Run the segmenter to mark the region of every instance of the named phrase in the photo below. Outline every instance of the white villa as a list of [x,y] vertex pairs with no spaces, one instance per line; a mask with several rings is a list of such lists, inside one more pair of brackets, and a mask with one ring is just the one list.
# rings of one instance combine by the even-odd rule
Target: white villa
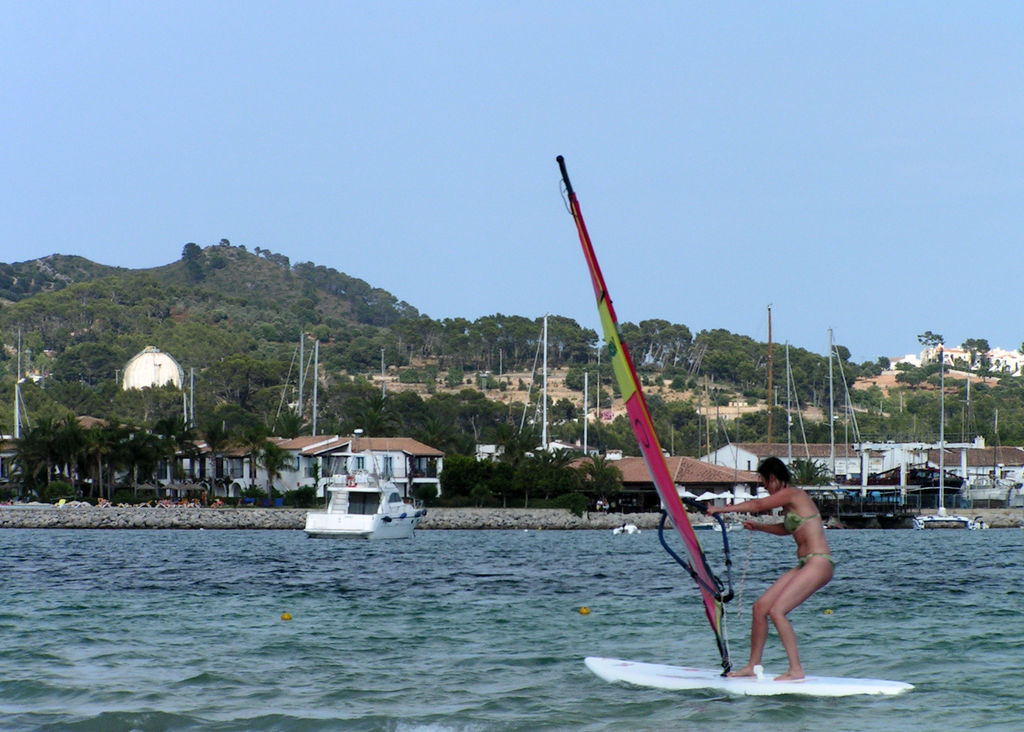
[[[340,463],[334,459],[343,455],[353,457],[356,469],[366,470],[393,481],[403,496],[411,496],[421,486],[427,486],[440,496],[440,475],[443,468],[444,453],[411,438],[400,437],[376,438],[358,436],[318,435],[293,438],[271,438],[277,445],[291,454],[292,458],[274,482],[274,488],[282,493],[308,486],[315,486],[320,497],[323,493],[323,485]],[[198,442],[200,456],[195,460],[179,455],[173,470],[166,462],[158,466],[158,480],[163,486],[192,491],[207,489],[209,497],[237,497],[251,486],[267,487],[267,471],[258,465],[252,474],[252,461],[244,448],[233,447],[214,455],[206,443]],[[199,483],[199,488],[189,486],[180,480]]]
[[868,475],[911,466],[941,467],[969,482],[982,478],[1008,478],[1018,481],[1024,480],[1024,447],[987,447],[983,438],[978,437],[971,443],[946,443],[940,457],[938,445],[933,443],[876,443],[838,444],[833,448],[828,444],[793,444],[791,448],[786,443],[737,443],[725,446],[701,458],[705,462],[739,470],[755,471],[765,457],[776,456],[788,465],[794,460],[807,459],[813,460],[832,472],[831,461],[835,461],[834,474],[838,480],[866,485]]
[[443,452],[411,438],[390,437],[334,436],[310,436],[279,440],[277,444],[295,456],[294,466],[283,472],[279,482],[288,490],[304,486],[317,486],[318,497],[323,495],[323,485],[344,463],[336,458],[353,456],[355,470],[364,470],[394,482],[403,497],[410,497],[421,487],[430,487],[438,497],[441,493],[440,474],[443,469]]
[[833,459],[835,465],[834,474],[845,480],[862,474],[862,460],[868,459],[867,473],[883,471],[884,460],[880,454],[868,451],[863,455],[852,446],[841,444],[835,445],[834,449],[828,444],[794,444],[790,446],[785,443],[734,443],[722,447],[700,458],[703,462],[743,471],[755,472],[761,461],[770,456],[778,457],[788,465],[794,460],[809,459],[825,467],[831,472]]
[[[972,353],[961,347],[951,347],[941,346],[943,362],[947,368],[972,371],[980,369],[982,356],[986,358],[991,372],[1018,376],[1024,373],[1024,354],[1018,351],[1010,351],[1000,348],[994,348],[985,353],[976,352]],[[940,345],[922,350],[919,359],[919,363],[928,363],[937,361]]]

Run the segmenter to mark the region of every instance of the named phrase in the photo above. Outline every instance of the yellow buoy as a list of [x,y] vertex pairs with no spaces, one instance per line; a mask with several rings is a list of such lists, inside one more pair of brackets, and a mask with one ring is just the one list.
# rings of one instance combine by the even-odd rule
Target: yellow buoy
[[833,614],[833,610],[831,609],[826,609],[824,610],[824,614],[830,615],[828,614]]
[[578,612],[582,615],[586,615],[590,614],[590,610],[589,607],[583,606],[584,607],[580,607]]
[[288,613],[286,612],[281,615],[281,619],[285,621],[288,621],[292,619],[292,616]]

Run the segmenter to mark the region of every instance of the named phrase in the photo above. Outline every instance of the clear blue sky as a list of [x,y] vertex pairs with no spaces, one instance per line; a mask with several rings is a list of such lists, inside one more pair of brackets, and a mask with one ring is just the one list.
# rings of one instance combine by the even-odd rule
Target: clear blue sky
[[917,334],[930,329],[954,346],[971,337],[1012,349],[1024,340],[1020,266],[1024,208],[1024,6],[1012,3],[369,2],[1,2],[0,38],[0,261],[22,261],[53,253],[78,254],[105,264],[142,268],[176,261],[185,243],[214,244],[222,238],[336,268],[391,292],[433,318],[559,314],[599,328],[583,259],[560,190],[555,155],[564,155],[621,320],[653,318],[767,338],[766,307],[773,304],[773,339],[825,354],[829,327],[858,361],[918,351]]

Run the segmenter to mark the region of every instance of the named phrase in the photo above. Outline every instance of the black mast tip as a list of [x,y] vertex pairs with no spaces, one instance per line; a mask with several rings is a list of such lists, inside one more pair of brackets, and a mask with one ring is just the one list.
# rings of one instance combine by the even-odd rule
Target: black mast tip
[[566,190],[571,197],[574,192],[570,183],[564,158],[561,154],[556,157],[556,162],[558,163],[566,189]]

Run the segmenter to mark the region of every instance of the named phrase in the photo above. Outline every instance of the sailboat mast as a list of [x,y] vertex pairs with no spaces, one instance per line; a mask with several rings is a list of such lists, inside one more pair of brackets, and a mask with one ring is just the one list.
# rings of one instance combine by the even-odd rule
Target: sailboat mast
[[548,443],[547,406],[547,369],[548,371],[547,356],[548,324],[548,317],[545,313],[543,324],[543,373],[542,416],[542,449],[547,450]]
[[14,436],[16,440],[21,437],[21,415],[20,411],[21,403],[20,385],[22,377],[21,354],[21,332],[19,328],[18,335],[18,347],[17,372],[15,382],[14,426]]
[[832,328],[828,329],[829,342],[828,365],[829,387],[829,416],[830,450],[830,464],[832,476],[832,480],[836,481],[835,458],[835,445],[834,422],[833,369],[832,365],[833,351],[833,333]]
[[319,347],[319,339],[314,340],[314,369],[313,376],[314,380],[313,387],[313,401],[312,424],[312,436],[317,435],[318,389],[318,369]]
[[966,387],[965,423],[961,440],[966,443],[968,433],[970,430],[971,420],[970,407],[970,385],[971,381],[970,376],[968,372]]
[[772,343],[772,333],[771,304],[767,305],[768,323],[768,350],[767,371],[768,407],[767,430],[767,443],[772,444],[773,429],[773,366]]
[[[710,401],[709,376],[705,372],[704,387],[705,421],[705,443],[708,454],[712,454],[710,439]],[[717,451],[716,453],[715,464],[717,464]]]
[[993,455],[993,477],[994,481],[999,478],[998,461],[999,440],[998,431],[998,408],[995,408],[994,412],[993,423],[994,437],[995,443]]
[[789,356],[789,347],[787,341],[785,350],[786,370],[786,405],[787,427],[787,452],[788,464],[792,465],[792,444],[791,429],[792,425],[791,408],[791,394],[790,390],[791,376]]
[[303,412],[304,382],[305,371],[304,352],[304,332],[300,333],[299,350],[299,363],[298,386],[298,405],[297,412],[301,420]]
[[940,372],[940,423],[939,446],[939,492],[938,511],[941,515],[944,507],[944,358],[943,345],[939,344],[939,350]]
[[588,382],[589,372],[585,371],[584,376],[583,414],[583,454],[585,457],[588,453],[588,413],[589,409],[588,398]]

